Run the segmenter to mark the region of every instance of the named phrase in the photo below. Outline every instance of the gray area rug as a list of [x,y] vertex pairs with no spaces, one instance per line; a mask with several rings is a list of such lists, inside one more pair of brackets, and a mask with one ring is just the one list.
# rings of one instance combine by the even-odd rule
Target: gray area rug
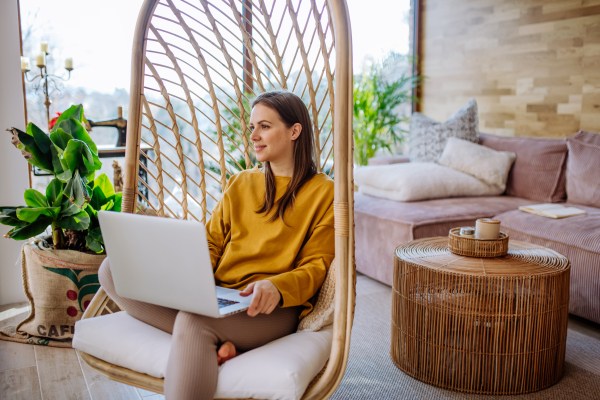
[[565,375],[556,385],[541,391],[519,396],[496,396],[467,394],[438,388],[421,382],[401,372],[392,362],[390,356],[391,320],[391,288],[361,275],[357,282],[357,294],[355,315],[348,363],[345,375],[339,387],[331,399],[483,399],[488,400],[497,399],[510,400],[514,399],[559,400],[600,399],[600,340],[571,329],[568,332]]

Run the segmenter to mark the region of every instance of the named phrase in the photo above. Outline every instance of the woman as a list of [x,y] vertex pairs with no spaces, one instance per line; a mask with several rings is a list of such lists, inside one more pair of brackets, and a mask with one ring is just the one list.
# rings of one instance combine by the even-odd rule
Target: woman
[[241,172],[231,177],[206,226],[216,285],[243,290],[242,296],[254,295],[247,312],[217,319],[122,298],[116,294],[108,262],[103,263],[99,272],[100,282],[111,298],[132,316],[159,329],[174,335],[165,378],[165,394],[167,399],[212,399],[216,389],[219,365],[235,356],[237,351],[248,351],[296,331],[299,322],[312,308],[311,300],[322,284],[334,254],[333,181],[326,175],[316,171],[312,126],[307,108],[299,97],[289,92],[265,92],[253,101],[250,123],[251,137],[257,159],[264,167]]

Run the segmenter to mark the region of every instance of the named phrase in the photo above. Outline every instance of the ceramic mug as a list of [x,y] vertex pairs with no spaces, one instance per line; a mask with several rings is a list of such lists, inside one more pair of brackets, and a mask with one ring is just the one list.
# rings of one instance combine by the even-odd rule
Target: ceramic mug
[[475,235],[475,239],[498,239],[500,235],[500,221],[498,220],[487,218],[481,218],[476,220]]

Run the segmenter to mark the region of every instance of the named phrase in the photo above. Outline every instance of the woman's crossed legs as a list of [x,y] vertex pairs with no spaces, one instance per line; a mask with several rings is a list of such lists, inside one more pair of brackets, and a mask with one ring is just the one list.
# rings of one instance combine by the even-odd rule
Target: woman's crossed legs
[[245,351],[251,350],[279,338],[295,332],[298,324],[301,307],[281,308],[277,307],[271,314],[260,314],[251,318],[245,313],[240,313],[224,318],[212,318],[124,298],[116,294],[108,260],[106,258],[99,270],[100,283],[111,299],[132,316],[139,320],[173,335],[172,344],[165,377],[165,395],[167,399],[212,399],[216,390],[218,375],[217,346],[228,341],[233,343],[238,350]]

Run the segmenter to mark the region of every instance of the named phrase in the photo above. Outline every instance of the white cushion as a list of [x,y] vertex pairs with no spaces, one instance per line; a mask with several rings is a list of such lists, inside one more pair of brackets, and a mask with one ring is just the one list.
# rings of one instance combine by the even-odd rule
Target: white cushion
[[438,162],[441,165],[466,173],[498,187],[505,191],[509,171],[516,157],[515,152],[501,151],[497,151],[482,145],[476,144],[469,141],[452,137],[447,140],[446,146]]
[[376,166],[357,167],[354,172],[355,182],[361,193],[377,197],[398,201],[415,201],[440,198],[472,196],[488,196],[501,194],[504,190],[494,185],[489,184],[468,174],[434,163],[427,163],[412,162],[408,163]]
[[[271,342],[264,346],[242,354],[220,366],[217,390],[214,398],[252,398],[293,400],[300,399],[308,385],[324,366],[330,354],[333,330],[331,324],[317,332],[298,332]],[[76,323],[73,347],[79,350],[111,363],[136,371],[160,378],[164,377],[171,344],[171,336],[130,316],[125,311],[80,321]]]
[[124,312],[115,313],[76,322],[72,346],[77,349],[103,360],[132,370],[160,378],[164,378],[171,345],[171,335],[138,320]]

